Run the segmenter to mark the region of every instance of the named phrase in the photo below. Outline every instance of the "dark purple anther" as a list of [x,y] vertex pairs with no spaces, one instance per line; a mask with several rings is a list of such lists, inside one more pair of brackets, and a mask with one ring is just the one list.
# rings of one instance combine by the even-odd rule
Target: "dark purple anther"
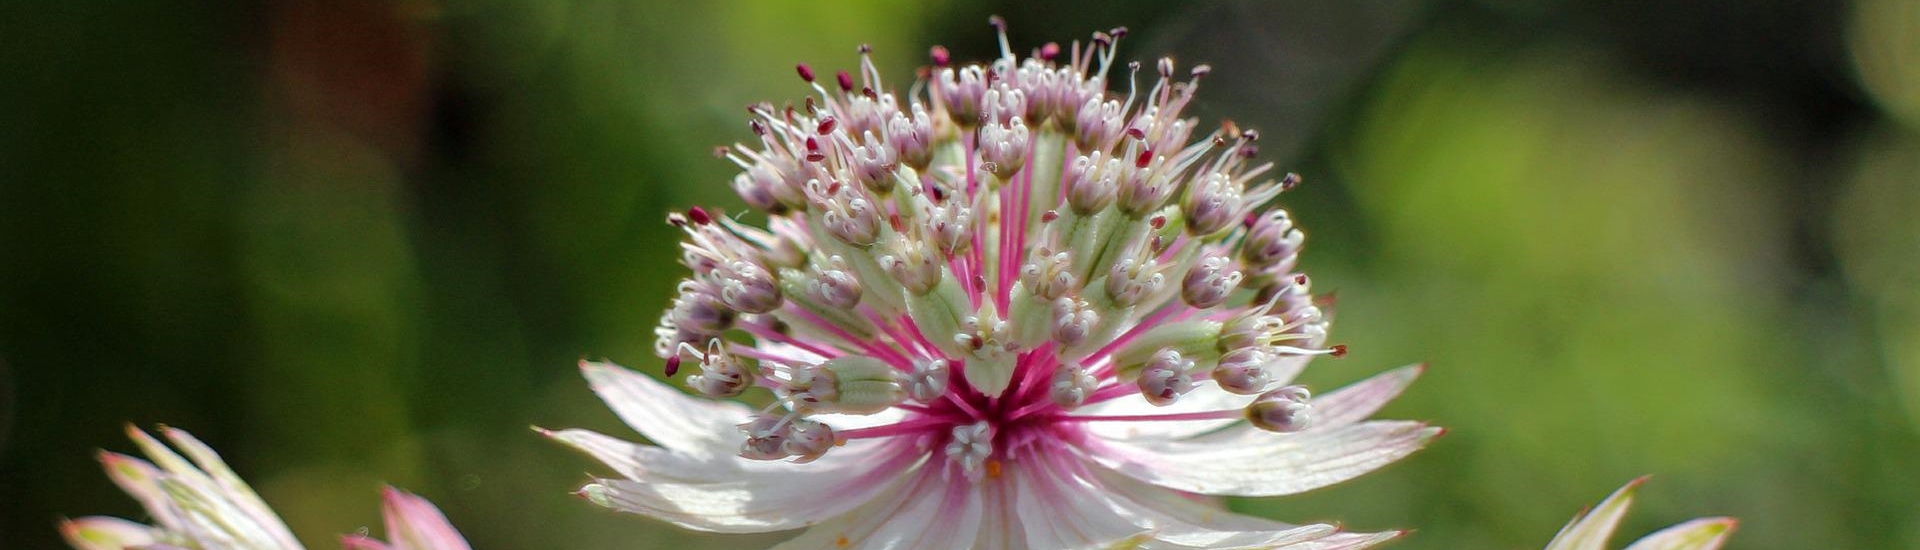
[[811,83],[815,81],[815,75],[809,66],[804,63],[796,64],[796,70],[800,77],[807,82]]
[[825,155],[819,149],[818,143],[814,137],[808,137],[805,142],[807,153],[806,157],[809,162],[819,162],[825,159]]
[[947,67],[950,63],[951,59],[949,51],[944,46],[935,45],[930,48],[930,56],[933,62],[936,67]]
[[849,92],[853,90],[853,79],[847,71],[843,70],[837,72],[836,77],[839,85],[843,92]]

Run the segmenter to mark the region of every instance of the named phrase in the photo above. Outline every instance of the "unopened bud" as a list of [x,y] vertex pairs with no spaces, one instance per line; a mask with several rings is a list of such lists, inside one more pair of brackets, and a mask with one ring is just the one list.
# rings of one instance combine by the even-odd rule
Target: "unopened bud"
[[720,277],[721,289],[721,297],[726,304],[740,311],[757,314],[769,313],[780,307],[783,301],[777,282],[771,273],[755,263],[744,261],[735,261],[713,272]]
[[836,444],[836,436],[834,430],[828,425],[804,418],[796,418],[791,420],[784,439],[781,444],[781,450],[794,458],[796,463],[810,462],[822,456]]
[[739,454],[744,458],[756,460],[780,460],[792,455],[784,449],[789,423],[783,417],[766,414],[760,414],[737,426],[746,436]]
[[1068,410],[1073,410],[1082,406],[1098,387],[1099,381],[1085,369],[1076,364],[1065,364],[1054,371],[1049,388],[1049,397],[1057,405]]
[[1258,348],[1245,348],[1226,353],[1211,372],[1211,377],[1225,390],[1232,393],[1244,395],[1252,395],[1263,391],[1272,381],[1267,365],[1276,358]]
[[1157,351],[1146,364],[1136,382],[1142,395],[1148,402],[1157,406],[1164,406],[1172,403],[1193,388],[1194,382],[1189,371],[1194,367],[1194,362],[1183,358],[1178,351],[1168,348]]
[[1243,275],[1230,267],[1231,260],[1216,251],[1200,259],[1188,272],[1182,282],[1181,296],[1184,302],[1195,308],[1204,309],[1215,307],[1224,302],[1237,287]]
[[1269,431],[1283,433],[1297,432],[1309,428],[1312,424],[1311,406],[1308,402],[1312,395],[1304,386],[1293,385],[1279,388],[1261,395],[1247,408],[1247,418],[1254,426]]

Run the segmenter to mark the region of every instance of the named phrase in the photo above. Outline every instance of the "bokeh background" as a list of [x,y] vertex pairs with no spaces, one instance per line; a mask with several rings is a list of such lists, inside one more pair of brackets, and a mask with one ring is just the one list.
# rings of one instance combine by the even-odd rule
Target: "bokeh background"
[[1538,548],[1573,513],[1635,475],[1655,474],[1627,528],[1634,535],[1689,517],[1721,513],[1743,518],[1735,548],[1920,548],[1920,121],[1920,3],[1909,0],[1694,2],[1571,0],[1035,3],[537,0],[140,2],[77,0],[0,5],[0,548],[54,548],[57,516],[140,513],[96,469],[95,449],[129,450],[122,424],[165,422],[191,430],[221,450],[314,548],[377,522],[376,487],[389,481],[433,498],[481,549],[742,548],[780,538],[700,536],[605,512],[568,495],[593,464],[528,432],[529,424],[624,431],[577,378],[576,359],[599,356],[651,370],[650,329],[680,273],[664,211],[694,204],[739,205],[724,186],[733,169],[709,151],[746,136],[742,105],[803,95],[790,67],[851,68],[856,44],[871,43],[886,73],[901,83],[936,42],[971,60],[994,53],[986,15],[1005,14],[1022,49],[1122,24],[1133,28],[1121,57],[1212,63],[1196,113],[1263,129],[1263,154],[1309,181],[1282,199],[1312,233],[1305,265],[1342,302],[1336,336],[1355,351],[1308,374],[1321,388],[1406,362],[1432,361],[1432,370],[1389,414],[1451,427],[1430,449],[1377,475],[1299,497],[1233,503],[1240,510],[1290,520],[1338,520],[1357,529],[1417,528],[1397,549]]

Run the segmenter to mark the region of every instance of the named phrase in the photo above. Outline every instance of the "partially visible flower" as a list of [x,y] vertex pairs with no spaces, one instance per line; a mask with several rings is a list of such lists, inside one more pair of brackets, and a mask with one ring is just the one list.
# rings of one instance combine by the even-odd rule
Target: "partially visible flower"
[[[1605,550],[1607,544],[1633,500],[1633,494],[1646,477],[1634,480],[1617,490],[1597,506],[1578,515],[1550,541],[1544,550]],[[1628,546],[1625,550],[1715,550],[1721,547],[1736,527],[1737,521],[1725,516],[1690,520],[1661,530],[1642,538]]]
[[[216,452],[186,432],[162,425],[158,430],[171,447],[130,424],[126,431],[148,459],[102,451],[99,457],[110,479],[140,503],[155,524],[149,525],[112,517],[95,516],[61,521],[61,532],[76,550],[299,550],[303,549],[281,519],[226,465]],[[396,541],[390,546],[360,537],[348,537],[342,542],[348,549],[435,550],[468,550],[468,546],[431,504],[422,499],[388,487],[385,500],[388,535]]]
[[382,489],[383,517],[388,542],[384,543],[362,535],[342,536],[342,546],[349,550],[470,550],[469,546],[441,512],[431,503],[423,498],[392,487]]
[[[582,429],[545,433],[604,462],[619,475],[587,484],[579,494],[597,504],[704,531],[738,533],[811,528],[780,548],[1361,548],[1399,533],[1346,533],[1330,525],[1297,526],[1231,514],[1188,499],[1189,494],[1277,497],[1349,480],[1409,455],[1441,432],[1420,422],[1367,420],[1420,372],[1408,367],[1318,396],[1293,382],[1310,360],[1346,351],[1326,341],[1329,321],[1295,267],[1304,237],[1288,214],[1266,204],[1299,182],[1297,176],[1267,177],[1273,165],[1256,161],[1258,133],[1226,123],[1209,129],[1185,112],[1208,68],[1114,63],[1121,28],[1066,46],[1045,44],[1024,58],[1015,54],[998,19],[1002,55],[988,63],[961,65],[937,46],[925,77],[896,96],[862,47],[859,72],[821,79],[805,64],[796,70],[812,92],[801,103],[751,105],[750,140],[721,152],[744,170],[734,186],[768,220],[763,227],[698,207],[667,219],[687,233],[680,261],[692,271],[655,331],[669,377],[685,365],[696,400],[647,375],[605,363],[582,363],[587,380],[618,416],[654,444],[636,444]],[[751,389],[764,408],[728,401]]]
[[302,548],[287,527],[244,481],[235,474],[212,449],[182,430],[162,426],[158,430],[179,452],[130,424],[127,433],[149,460],[103,451],[98,455],[110,479],[142,505],[155,523],[149,526],[115,518],[91,517],[63,522],[62,530],[70,544],[81,550],[112,550],[153,547],[207,550],[285,550]]

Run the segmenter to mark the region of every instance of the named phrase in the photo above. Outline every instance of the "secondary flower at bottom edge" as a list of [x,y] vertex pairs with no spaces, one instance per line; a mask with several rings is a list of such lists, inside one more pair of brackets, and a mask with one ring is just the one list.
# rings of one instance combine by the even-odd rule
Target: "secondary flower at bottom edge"
[[[1633,501],[1634,493],[1646,478],[1642,477],[1632,481],[1614,492],[1597,506],[1578,515],[1549,542],[1544,550],[1606,550],[1606,546]],[[1731,535],[1738,523],[1735,519],[1724,517],[1709,517],[1696,519],[1677,524],[1648,535],[1629,545],[1625,550],[1718,550]]]
[[[138,501],[155,523],[149,525],[114,517],[96,516],[61,521],[61,533],[75,550],[299,550],[303,548],[283,522],[247,484],[237,476],[211,448],[184,431],[163,426],[158,430],[179,452],[143,431],[128,425],[127,432],[149,460],[103,451],[99,457],[110,479]],[[422,498],[390,487],[383,489],[383,514],[389,542],[383,543],[361,535],[343,536],[341,543],[347,550],[470,550],[468,545],[437,508]]]

